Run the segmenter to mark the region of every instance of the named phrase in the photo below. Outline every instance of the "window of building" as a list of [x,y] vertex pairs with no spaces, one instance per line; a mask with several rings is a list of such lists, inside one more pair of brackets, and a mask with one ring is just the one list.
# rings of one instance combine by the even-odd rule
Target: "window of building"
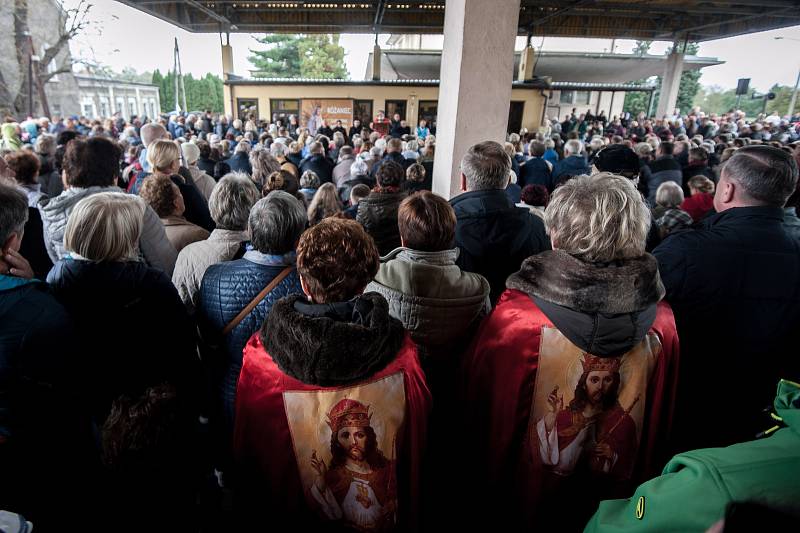
[[591,91],[576,91],[575,95],[575,104],[582,104],[587,105],[591,103]]
[[[293,114],[299,118],[300,103],[298,99],[270,99],[270,111],[273,123],[280,119],[284,124],[288,123],[288,117]],[[255,102],[256,109],[257,111],[257,102]]]
[[574,100],[575,95],[575,91],[567,91],[563,90],[560,92],[560,96],[559,100],[561,104],[572,104]]
[[135,115],[137,115],[137,109],[136,102],[134,98],[130,98],[128,99],[129,111],[129,118],[131,118]]
[[118,112],[124,115],[125,113],[125,109],[124,100],[122,97],[118,97],[117,99],[116,97],[116,105],[115,112]]
[[401,120],[406,120],[406,112],[407,100],[385,100],[385,108],[386,118],[393,119],[394,114],[399,114]]
[[426,120],[429,128],[434,127],[437,119],[438,107],[438,101],[432,100],[419,100],[419,109],[418,118]]
[[252,113],[256,118],[259,118],[258,104],[258,100],[253,98],[237,98],[237,102],[238,118],[243,121],[247,121],[247,116]]
[[85,97],[82,101],[81,107],[83,116],[91,118],[95,116],[93,99],[89,97]]
[[108,97],[100,97],[100,115],[105,118],[110,116],[109,109],[109,101]]
[[373,100],[354,100],[354,104],[353,108],[354,112],[354,119],[360,119],[362,124],[367,126],[373,121]]

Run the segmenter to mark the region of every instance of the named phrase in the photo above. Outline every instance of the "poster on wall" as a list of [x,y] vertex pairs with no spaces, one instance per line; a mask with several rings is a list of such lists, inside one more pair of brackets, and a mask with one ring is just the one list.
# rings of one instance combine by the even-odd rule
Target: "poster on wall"
[[301,102],[301,125],[308,128],[312,135],[323,125],[324,120],[330,128],[334,128],[337,120],[341,120],[343,127],[347,129],[351,126],[353,118],[353,103],[352,99],[303,99]]

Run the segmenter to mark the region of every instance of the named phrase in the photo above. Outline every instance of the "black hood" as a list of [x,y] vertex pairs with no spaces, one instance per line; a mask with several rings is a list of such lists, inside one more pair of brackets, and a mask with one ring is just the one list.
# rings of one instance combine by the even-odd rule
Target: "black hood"
[[520,271],[508,278],[506,287],[522,291],[529,295],[552,323],[574,344],[582,350],[597,356],[614,357],[627,353],[645,337],[656,317],[656,306],[665,293],[658,271],[657,261],[650,253],[638,258],[603,264],[586,263],[562,251],[556,250],[541,253],[525,260]]
[[403,342],[405,332],[401,322],[389,315],[387,301],[377,293],[367,293],[349,302],[315,305],[304,303],[302,295],[294,295],[283,298],[274,304],[260,332],[261,341],[266,350],[283,372],[307,384],[322,386],[334,386],[348,384],[366,379],[386,367],[396,356]]

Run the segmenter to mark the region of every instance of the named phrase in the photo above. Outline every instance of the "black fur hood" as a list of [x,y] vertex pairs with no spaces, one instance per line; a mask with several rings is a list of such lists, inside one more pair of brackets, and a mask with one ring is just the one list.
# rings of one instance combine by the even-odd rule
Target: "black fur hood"
[[405,333],[401,322],[389,315],[387,301],[377,293],[366,293],[352,301],[328,306],[306,304],[303,295],[294,295],[283,298],[274,304],[260,331],[260,337],[265,349],[284,373],[304,383],[320,386],[332,386],[345,385],[366,379],[383,369],[394,360],[402,345]]
[[652,255],[646,254],[639,258],[599,265],[584,262],[560,250],[541,252],[524,260],[520,271],[510,276],[506,287],[527,293],[547,317],[571,342],[583,350],[598,356],[618,356],[627,352],[643,339],[655,320],[657,304],[665,294],[658,270],[658,263]]

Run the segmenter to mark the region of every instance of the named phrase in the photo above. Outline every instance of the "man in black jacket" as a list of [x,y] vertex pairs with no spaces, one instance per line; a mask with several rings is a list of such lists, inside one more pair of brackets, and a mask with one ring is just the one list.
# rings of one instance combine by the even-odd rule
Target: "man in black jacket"
[[510,179],[511,159],[500,144],[492,141],[485,141],[471,147],[462,160],[461,188],[464,193],[452,199],[451,204],[457,216],[456,235],[456,246],[461,250],[456,264],[466,271],[478,273],[487,278],[491,287],[491,297],[493,304],[505,288],[506,277],[518,270],[523,260],[530,256],[551,248],[541,219],[531,214],[528,209],[516,207],[504,192]]
[[307,171],[312,171],[316,173],[320,180],[320,184],[331,182],[334,164],[324,153],[324,148],[320,142],[314,141],[309,147],[309,155],[300,162],[299,167],[301,175]]
[[770,420],[756,408],[773,392],[775,382],[784,376],[795,380],[800,374],[800,360],[797,356],[797,342],[800,329],[800,243],[783,229],[783,207],[798,182],[798,167],[789,154],[770,146],[749,146],[737,150],[723,168],[714,198],[715,214],[702,221],[699,228],[671,235],[654,251],[666,291],[666,299],[673,306],[681,342],[681,360],[675,433],[678,451],[701,447],[722,446],[749,439],[769,426]]
[[83,418],[77,396],[80,389],[73,326],[65,310],[49,292],[47,284],[33,278],[34,272],[20,251],[29,210],[26,196],[14,186],[0,180],[0,473],[0,508],[11,509],[52,529],[59,529],[69,509],[87,497],[83,490],[74,491],[76,476],[80,476],[86,488],[91,491],[92,477],[91,461],[94,447],[88,416]]
[[387,140],[384,154],[380,162],[372,167],[370,175],[374,178],[376,177],[376,173],[381,163],[388,160],[392,161],[400,165],[404,171],[415,162],[414,160],[406,159],[402,156],[402,140],[395,138],[391,138]]

